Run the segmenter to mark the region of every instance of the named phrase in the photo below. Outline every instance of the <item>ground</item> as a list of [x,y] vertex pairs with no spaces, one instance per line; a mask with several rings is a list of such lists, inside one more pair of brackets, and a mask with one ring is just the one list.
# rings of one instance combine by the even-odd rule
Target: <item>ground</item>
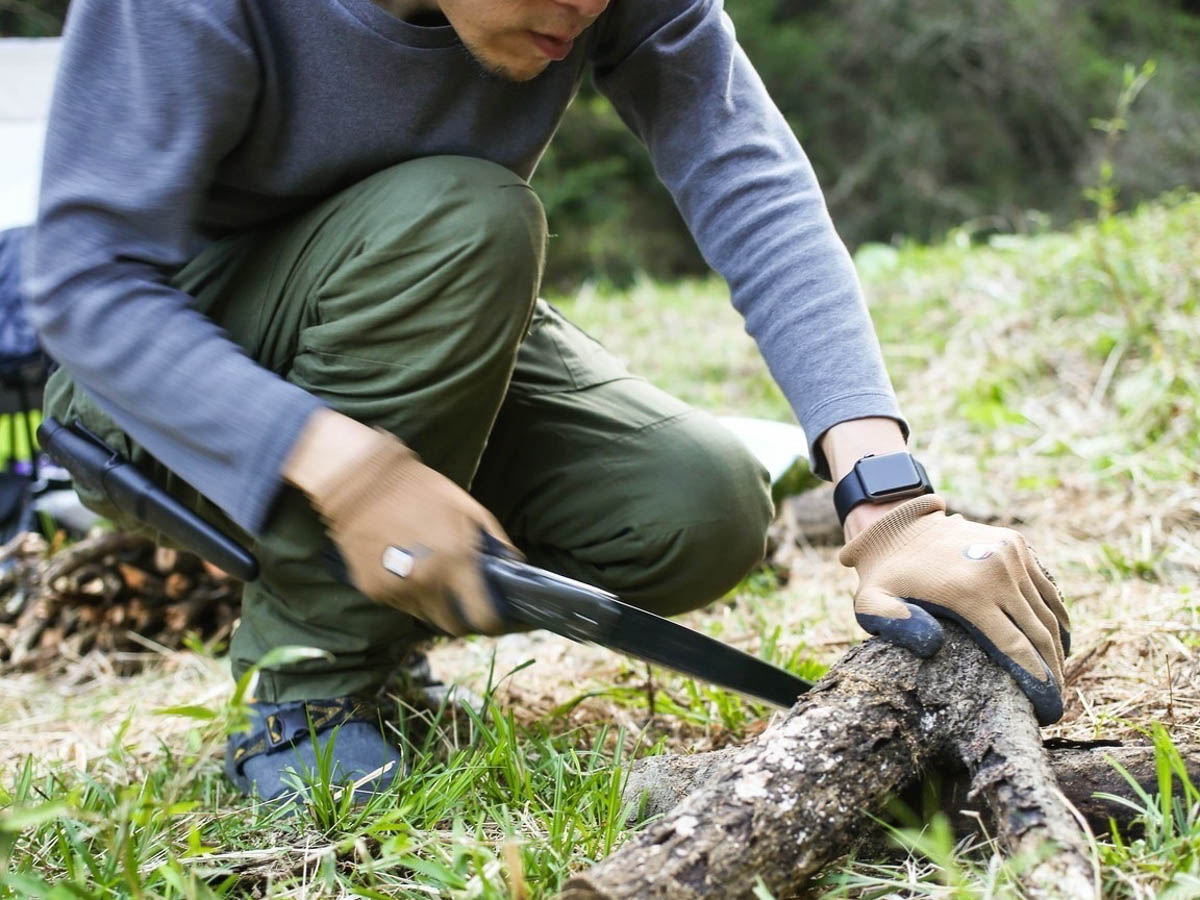
[[[189,651],[156,654],[140,675],[118,679],[97,663],[83,680],[7,674],[0,703],[0,859],[10,866],[0,896],[548,897],[570,872],[607,853],[625,834],[619,794],[624,761],[651,752],[709,750],[758,732],[770,710],[596,648],[535,634],[447,643],[432,652],[438,673],[493,693],[493,716],[454,739],[411,748],[414,770],[393,798],[355,813],[325,794],[306,818],[283,818],[235,797],[219,775],[219,752],[231,688],[223,658]],[[1074,623],[1066,715],[1046,734],[1080,738],[1133,736],[1160,722],[1176,745],[1200,743],[1200,350],[1195,339],[1200,303],[1200,197],[1178,197],[1065,233],[974,240],[964,231],[937,247],[865,247],[855,257],[919,455],[944,494],[1022,529],[1062,586]],[[716,280],[615,289],[590,286],[554,302],[642,373],[687,399],[717,412],[785,418],[789,414]],[[835,546],[796,547],[787,573],[756,572],[728,598],[685,622],[805,674],[816,674],[862,637],[850,610],[855,575],[837,564]],[[985,846],[970,854],[933,826],[912,854],[874,864],[849,862],[828,874],[813,896],[1003,896],[1013,889]],[[1178,796],[1178,822],[1158,822],[1142,843],[1096,845],[1107,896],[1200,896],[1200,828],[1195,795]]]

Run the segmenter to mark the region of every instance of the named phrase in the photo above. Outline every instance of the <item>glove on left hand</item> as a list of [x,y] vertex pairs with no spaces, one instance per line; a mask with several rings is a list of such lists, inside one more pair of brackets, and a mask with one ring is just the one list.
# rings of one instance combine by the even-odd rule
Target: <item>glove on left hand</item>
[[843,565],[855,567],[861,580],[854,601],[857,621],[866,631],[905,647],[922,658],[933,655],[941,646],[944,632],[934,616],[952,619],[963,625],[991,658],[1011,675],[1031,701],[1041,725],[1052,724],[1062,716],[1064,646],[1069,651],[1069,617],[1056,587],[1018,531],[966,521],[960,515],[945,516],[945,502],[937,495],[927,495],[902,504],[872,524],[843,548],[839,557]]

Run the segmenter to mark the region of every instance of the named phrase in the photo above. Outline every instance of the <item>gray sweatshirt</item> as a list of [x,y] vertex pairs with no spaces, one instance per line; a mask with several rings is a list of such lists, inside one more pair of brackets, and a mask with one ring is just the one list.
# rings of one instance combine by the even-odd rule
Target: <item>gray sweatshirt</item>
[[643,141],[709,263],[729,282],[734,302],[809,438],[819,470],[826,468],[814,442],[837,422],[867,416],[900,417],[850,259],[830,221],[810,164],[738,44],[719,0],[615,0],[565,58],[528,83],[511,83],[482,75],[450,27],[420,27],[397,19],[367,0],[75,0],[71,6],[47,139],[38,225],[25,282],[33,320],[47,349],[131,437],[252,533],[260,532],[281,482],[278,471],[319,400],[255,363],[167,280],[210,241],[304,209],[376,171],[418,156],[457,154],[487,158],[528,179],[588,69],[629,127]]

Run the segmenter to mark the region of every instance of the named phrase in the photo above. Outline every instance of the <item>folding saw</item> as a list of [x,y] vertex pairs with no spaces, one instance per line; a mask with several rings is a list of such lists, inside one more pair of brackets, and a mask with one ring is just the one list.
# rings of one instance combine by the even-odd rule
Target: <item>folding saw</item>
[[[812,683],[708,636],[619,600],[614,594],[512,558],[496,540],[484,534],[484,548],[480,556],[484,577],[505,621],[548,630],[573,640],[597,644],[781,707],[789,707]],[[42,448],[78,482],[104,494],[121,512],[146,523],[183,547],[187,547],[235,577],[251,582],[258,577],[258,562],[248,550],[167,494],[131,463],[78,421],[66,427],[50,416],[37,430]],[[332,569],[346,581],[345,566],[332,548],[327,554]]]

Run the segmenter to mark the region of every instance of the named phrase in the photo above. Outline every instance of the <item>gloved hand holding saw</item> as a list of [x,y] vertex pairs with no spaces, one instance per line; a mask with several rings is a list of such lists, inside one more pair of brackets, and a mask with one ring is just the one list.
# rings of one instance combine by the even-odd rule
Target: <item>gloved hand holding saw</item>
[[503,625],[497,605],[486,586],[479,560],[485,531],[516,555],[503,528],[488,511],[457,484],[421,462],[415,453],[394,435],[362,425],[340,414],[323,410],[302,437],[285,468],[285,476],[308,494],[345,564],[350,582],[368,597],[401,610],[454,635],[498,632]]
[[931,656],[942,645],[943,633],[937,618],[949,618],[961,624],[999,666],[1009,673],[1032,702],[1039,722],[1045,726],[1058,720],[1063,712],[1064,656],[1069,650],[1069,619],[1057,588],[1019,532],[945,515],[945,502],[933,493],[903,502],[854,537],[841,551],[840,562],[857,570],[860,580],[854,605],[857,621],[867,631],[906,648],[921,657]]

